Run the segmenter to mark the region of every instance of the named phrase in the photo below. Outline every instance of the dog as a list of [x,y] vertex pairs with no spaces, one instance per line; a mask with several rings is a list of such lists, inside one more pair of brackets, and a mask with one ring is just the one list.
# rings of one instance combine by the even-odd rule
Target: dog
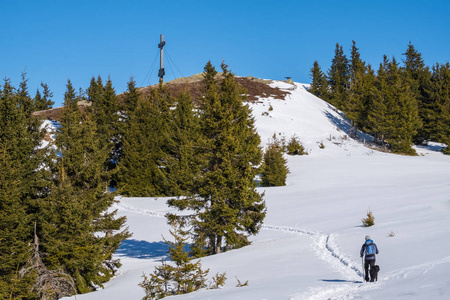
[[370,269],[370,281],[372,282],[377,281],[378,277],[378,273],[380,269],[381,268],[377,265],[376,265]]

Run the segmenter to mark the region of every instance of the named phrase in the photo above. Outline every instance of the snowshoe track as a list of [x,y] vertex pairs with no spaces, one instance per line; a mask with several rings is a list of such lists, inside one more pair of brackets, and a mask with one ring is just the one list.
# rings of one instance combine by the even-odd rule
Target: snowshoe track
[[[271,225],[262,225],[261,229],[282,232],[298,234],[310,236],[313,240],[313,246],[318,257],[333,268],[338,271],[347,279],[345,284],[340,284],[331,288],[323,287],[318,287],[310,288],[309,292],[295,295],[290,300],[309,299],[351,299],[355,293],[374,288],[375,284],[363,284],[361,280],[363,276],[362,270],[359,266],[360,263],[356,263],[349,257],[341,253],[338,245],[335,240],[335,236],[331,234],[325,234],[321,232],[303,228],[295,227]],[[150,217],[156,217],[160,218],[165,217],[165,213],[153,211],[148,209],[138,208],[128,204],[118,202],[114,204],[114,208],[123,211],[146,215]],[[391,277],[397,277],[400,275],[396,274]]]
[[165,213],[157,212],[147,209],[134,207],[134,206],[126,204],[119,202],[118,202],[113,205],[114,210],[115,209],[117,209],[120,211],[132,212],[135,213],[149,216],[154,217],[158,217],[160,218],[165,217]]
[[363,275],[361,268],[359,268],[359,263],[355,263],[350,257],[341,254],[338,246],[335,241],[334,235],[321,233],[321,232],[295,227],[281,226],[267,225],[263,225],[261,229],[308,235],[314,238],[314,247],[318,256],[327,263],[331,264],[336,269],[348,277],[350,276],[354,280],[362,279]]

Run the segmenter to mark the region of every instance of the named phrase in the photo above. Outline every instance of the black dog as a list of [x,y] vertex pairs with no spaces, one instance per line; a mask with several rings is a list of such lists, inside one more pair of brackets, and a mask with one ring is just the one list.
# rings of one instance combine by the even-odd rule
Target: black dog
[[377,265],[376,265],[370,269],[370,281],[372,282],[377,281],[378,277],[378,273],[380,269],[381,268]]

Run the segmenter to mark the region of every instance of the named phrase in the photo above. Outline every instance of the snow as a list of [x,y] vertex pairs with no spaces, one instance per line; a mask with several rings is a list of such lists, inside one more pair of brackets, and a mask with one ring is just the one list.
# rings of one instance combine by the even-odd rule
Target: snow
[[[170,297],[165,299],[286,299],[290,300],[311,299],[450,299],[450,240],[450,158],[437,151],[441,145],[434,144],[429,147],[417,147],[418,156],[401,156],[376,151],[364,146],[362,142],[371,138],[360,133],[358,141],[348,138],[349,124],[332,106],[308,93],[302,84],[293,85],[282,82],[272,84],[292,93],[284,100],[268,98],[260,99],[261,103],[251,104],[257,128],[264,146],[275,133],[288,139],[295,134],[303,143],[310,155],[287,157],[290,173],[285,187],[260,188],[259,192],[264,192],[267,205],[267,216],[259,235],[251,237],[252,245],[201,259],[204,268],[210,268],[210,276],[226,271],[228,279],[224,288],[216,290],[203,290],[189,294]],[[118,214],[128,216],[127,224],[133,236],[125,241],[115,256],[121,259],[123,265],[116,276],[99,291],[75,296],[79,300],[104,299],[142,299],[144,290],[138,286],[143,272],[150,274],[165,254],[166,247],[161,235],[170,239],[169,228],[164,217],[165,213],[174,211],[166,206],[167,198],[133,198],[117,197]],[[362,283],[362,263],[359,253],[365,235],[370,235],[380,249],[377,262],[381,269],[377,283]],[[361,221],[370,209],[375,217],[375,226],[364,228]],[[249,283],[247,287],[236,287],[237,281]],[[326,146],[323,150],[318,147],[321,142]]]

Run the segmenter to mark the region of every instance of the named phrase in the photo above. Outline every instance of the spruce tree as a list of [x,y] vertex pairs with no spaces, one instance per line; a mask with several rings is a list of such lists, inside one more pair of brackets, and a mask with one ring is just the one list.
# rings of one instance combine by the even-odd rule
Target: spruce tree
[[420,120],[418,114],[417,102],[408,84],[403,80],[395,58],[390,61],[385,56],[378,73],[378,88],[372,106],[372,112],[369,117],[372,124],[372,128],[376,131],[378,138],[387,143],[392,151],[396,153],[411,154],[415,154],[415,151],[411,148],[413,136],[416,134],[420,124]]
[[328,72],[328,82],[331,90],[330,103],[342,110],[345,106],[348,99],[349,79],[349,66],[348,60],[341,46],[337,43],[336,45],[334,58],[332,59],[332,63]]
[[50,90],[47,84],[41,83],[41,87],[43,88],[43,95],[38,89],[34,98],[34,100],[35,110],[38,111],[47,110],[52,108],[54,104],[55,103],[51,100],[53,96],[53,94]]
[[328,84],[326,76],[322,71],[317,61],[314,61],[314,64],[310,71],[310,76],[312,80],[311,86],[309,90],[312,94],[326,101],[330,100],[329,99]]
[[194,104],[189,93],[182,93],[177,96],[175,106],[172,112],[171,128],[173,133],[168,147],[169,153],[168,171],[167,173],[174,185],[175,191],[175,195],[188,195],[193,191],[195,183],[195,179],[200,175],[200,166],[199,159],[197,155],[199,151],[197,146],[200,135],[199,121],[199,117],[194,110]]
[[168,102],[171,101],[166,92],[158,88],[151,90],[149,97],[139,97],[137,106],[135,110],[130,112],[127,128],[123,138],[123,156],[120,161],[119,165],[120,169],[119,172],[118,187],[121,194],[132,196],[158,196],[173,195],[174,186],[167,175],[168,153],[168,144],[170,140],[171,133],[169,132],[170,116],[170,106]]
[[128,87],[126,92],[124,94],[122,106],[125,114],[125,117],[135,110],[137,108],[139,97],[140,99],[140,94],[137,87],[136,88],[136,83],[133,77],[131,77],[129,82],[127,84]]
[[432,67],[433,72],[430,91],[430,103],[434,103],[434,105],[435,118],[431,120],[434,125],[435,123],[435,131],[432,137],[435,140],[448,146],[444,150],[444,154],[450,154],[450,64],[448,63],[442,65],[436,64]]
[[405,56],[404,63],[404,67],[402,68],[404,79],[410,87],[412,95],[416,100],[418,104],[419,114],[423,127],[418,128],[418,132],[414,139],[419,143],[429,139],[433,135],[434,131],[435,125],[432,121],[434,118],[433,102],[430,102],[429,91],[431,78],[431,74],[429,70],[425,65],[421,53],[416,50],[410,42],[406,51],[403,55]]
[[63,113],[61,119],[61,126],[58,130],[56,137],[56,143],[60,156],[53,168],[56,175],[52,189],[52,193],[43,201],[42,208],[43,213],[39,221],[42,250],[46,255],[43,260],[48,269],[62,268],[71,275],[75,281],[78,292],[84,293],[94,289],[110,279],[119,265],[119,261],[112,261],[112,255],[119,246],[122,240],[129,236],[127,229],[123,230],[125,217],[115,218],[116,211],[108,211],[113,202],[113,194],[106,192],[108,175],[104,163],[108,154],[108,148],[102,148],[96,134],[96,124],[89,113],[81,111],[76,103],[82,98],[76,94],[69,80],[65,96]]
[[264,154],[263,161],[261,177],[261,185],[269,187],[272,186],[286,186],[286,181],[287,175],[289,172],[286,159],[283,156],[283,147],[281,143],[276,139],[275,135],[273,139],[267,146],[267,148]]
[[204,87],[200,105],[201,117],[200,121],[202,136],[199,140],[200,144],[202,162],[201,166],[202,174],[198,179],[194,194],[199,196],[169,201],[170,205],[183,209],[189,209],[194,211],[189,223],[194,227],[194,249],[196,255],[213,254],[219,253],[224,249],[229,249],[243,246],[249,243],[247,238],[243,233],[254,234],[258,232],[265,215],[265,204],[260,194],[255,191],[256,184],[253,179],[256,174],[256,167],[261,159],[260,140],[254,127],[254,121],[247,106],[242,103],[245,98],[240,95],[245,94],[237,84],[233,74],[229,72],[226,65],[222,63],[223,78],[220,87],[216,79],[217,72],[209,61],[204,69]]
[[[20,97],[16,93],[9,79],[5,79],[3,88],[0,88],[0,294],[3,299],[14,298],[31,297],[30,287],[34,278],[28,277],[20,279],[18,275],[19,270],[30,257],[31,248],[29,244],[32,236],[32,225],[33,217],[30,213],[29,209],[31,201],[32,186],[30,184],[34,179],[33,167],[37,168],[37,165],[33,164],[34,149],[37,145],[33,143],[34,139],[27,129],[29,122],[25,116],[23,108],[20,104]],[[21,87],[22,93],[26,88],[26,80]]]
[[351,58],[349,67],[350,87],[349,86],[348,100],[343,108],[346,115],[351,121],[351,125],[350,136],[356,138],[357,136],[357,129],[362,128],[362,124],[364,121],[364,115],[366,103],[365,102],[365,94],[368,87],[364,85],[367,82],[363,79],[366,75],[366,68],[365,64],[360,57],[359,49],[356,46],[355,40],[353,43],[351,53]]
[[370,117],[370,113],[376,113],[375,109],[373,109],[374,105],[375,98],[377,97],[377,92],[378,92],[376,84],[377,80],[377,77],[374,70],[373,70],[371,64],[367,65],[367,70],[363,78],[363,82],[364,90],[362,94],[362,110],[359,115],[360,119],[359,120],[360,127],[366,132],[374,132],[371,122]]
[[[188,237],[187,233],[183,231],[180,225],[172,223],[172,229],[170,232],[175,241],[168,241],[164,239],[165,244],[169,246],[168,255],[171,262],[163,260],[161,265],[156,267],[154,272],[148,276],[144,274],[144,281],[139,284],[145,291],[146,296],[141,299],[145,300],[160,299],[172,295],[177,295],[189,293],[207,287],[206,278],[210,269],[202,270],[200,260],[193,262],[186,249]],[[217,276],[222,276],[223,279],[219,286],[224,284],[225,279],[225,274],[219,275]]]
[[25,116],[30,116],[33,111],[35,111],[35,107],[33,99],[30,97],[27,84],[28,80],[26,77],[26,73],[22,73],[21,78],[22,79],[19,85],[16,95],[19,107],[21,108]]
[[377,73],[375,85],[376,89],[371,91],[370,103],[368,113],[368,118],[367,127],[378,142],[384,145],[384,132],[383,128],[386,123],[386,116],[388,112],[388,108],[387,103],[385,98],[382,94],[382,92],[387,90],[388,86],[387,77],[387,66],[389,62],[386,54],[383,58],[383,63],[380,63]]
[[97,129],[97,136],[102,146],[109,149],[110,153],[105,163],[106,168],[110,170],[114,169],[119,158],[120,149],[121,145],[120,140],[120,125],[118,107],[118,100],[110,79],[107,80],[105,87],[100,76],[98,76],[96,80],[92,77],[90,86],[88,89],[88,99],[91,103],[90,110],[96,123]]

